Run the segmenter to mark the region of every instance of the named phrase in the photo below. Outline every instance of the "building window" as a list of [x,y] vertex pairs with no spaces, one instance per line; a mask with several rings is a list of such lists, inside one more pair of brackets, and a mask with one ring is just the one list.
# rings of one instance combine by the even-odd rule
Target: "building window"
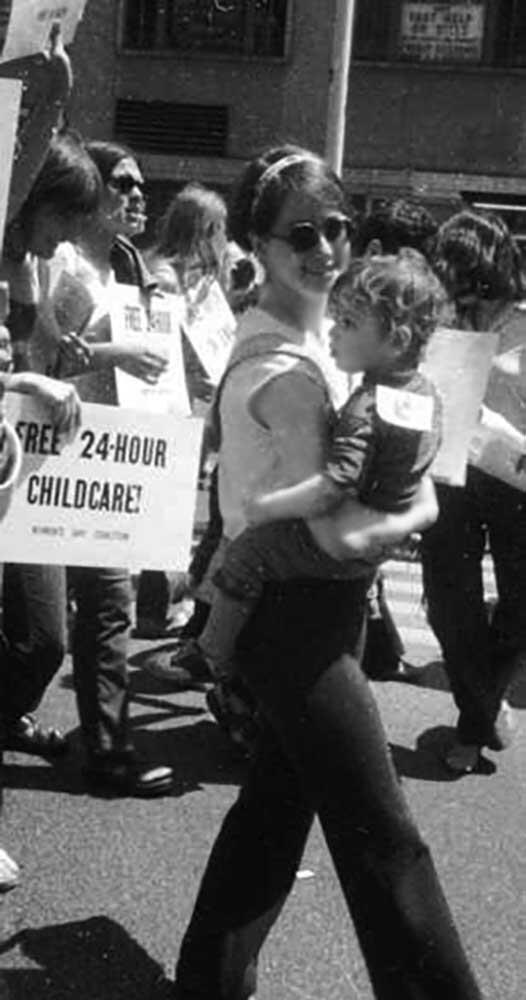
[[284,57],[285,51],[288,0],[124,0],[123,47],[132,50],[165,50],[191,54],[218,54],[264,57]]
[[382,0],[358,0],[356,16],[353,59],[383,62],[408,62],[414,64],[517,66],[526,65],[526,3],[522,0],[449,0],[436,4],[428,0],[396,0],[388,5]]

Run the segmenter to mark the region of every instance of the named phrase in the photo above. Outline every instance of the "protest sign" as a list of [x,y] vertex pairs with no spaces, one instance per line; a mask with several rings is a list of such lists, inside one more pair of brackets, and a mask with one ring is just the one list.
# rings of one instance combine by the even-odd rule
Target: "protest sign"
[[195,351],[213,386],[218,386],[235,341],[236,320],[221,289],[219,282],[204,278],[195,291],[190,291],[187,296],[186,313],[183,324],[183,330]]
[[498,342],[498,334],[440,328],[435,332],[428,345],[425,360],[421,366],[426,375],[432,379],[442,399],[443,407],[443,434],[441,446],[431,469],[434,478],[461,487],[465,482],[469,446],[476,427],[492,361]]
[[16,135],[22,90],[22,82],[18,80],[0,79],[0,100],[2,111],[0,122],[0,249],[3,243],[4,230],[6,219],[13,160],[15,151]]
[[8,393],[5,398],[6,417],[15,427],[22,445],[23,463],[18,481],[11,489],[0,493],[0,528],[2,536],[2,557],[4,561],[67,565],[126,566],[132,569],[182,569],[187,566],[192,535],[202,428],[202,421],[192,418],[165,417],[94,404],[83,404],[83,425],[73,441],[63,441],[50,423],[47,408],[35,400],[17,393]]
[[152,297],[149,317],[137,287],[115,284],[112,294],[111,316],[112,338],[114,343],[126,346],[147,342],[152,352],[166,358],[168,365],[156,384],[152,385],[117,368],[115,372],[119,405],[129,408],[159,413],[171,413],[188,416],[191,410],[186,384],[181,339],[181,326],[185,303],[181,296],[164,294]]
[[3,37],[3,44],[0,55],[0,63],[18,59],[41,52],[48,42],[51,29],[54,23],[60,23],[62,41],[66,45],[73,41],[76,29],[84,11],[86,0],[11,0],[7,24],[6,20],[6,12],[4,12],[3,25],[0,25],[0,44]]
[[471,442],[469,457],[470,463],[519,490],[526,491],[526,437],[498,413],[483,407],[482,415]]

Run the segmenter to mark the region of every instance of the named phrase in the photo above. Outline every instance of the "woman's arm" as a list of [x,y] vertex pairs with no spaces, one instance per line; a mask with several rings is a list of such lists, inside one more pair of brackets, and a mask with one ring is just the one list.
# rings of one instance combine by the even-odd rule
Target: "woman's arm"
[[70,384],[52,379],[39,373],[29,371],[16,373],[0,373],[0,383],[5,391],[14,391],[34,396],[42,401],[49,408],[51,420],[60,431],[73,437],[81,423],[81,401],[75,388]]
[[328,477],[321,472],[292,486],[247,498],[244,507],[249,524],[259,524],[269,521],[296,518],[309,518],[318,517],[328,512],[342,501],[345,492]]
[[284,483],[297,483],[313,475],[323,468],[328,440],[328,424],[327,399],[321,387],[300,371],[293,371],[276,377],[257,393],[250,406],[252,416],[269,431],[285,477]]
[[329,517],[313,522],[316,535],[323,538],[324,545],[336,559],[360,558],[373,562],[378,562],[389,555],[390,550],[412,534],[420,532],[428,528],[436,521],[439,511],[434,486],[431,479],[428,475],[422,481],[411,506],[408,510],[398,513],[378,511],[351,500],[345,500],[335,512]]

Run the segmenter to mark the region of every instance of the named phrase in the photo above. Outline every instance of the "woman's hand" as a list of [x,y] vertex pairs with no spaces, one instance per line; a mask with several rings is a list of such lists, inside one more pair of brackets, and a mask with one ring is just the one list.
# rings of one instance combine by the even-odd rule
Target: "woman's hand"
[[2,382],[5,389],[31,395],[41,400],[49,408],[51,421],[63,435],[72,439],[81,424],[81,402],[75,387],[65,382],[59,381],[36,372],[21,372],[3,376]]
[[168,365],[168,358],[152,351],[146,341],[135,345],[119,348],[114,361],[116,365],[129,374],[152,385],[156,384]]
[[77,333],[72,332],[62,335],[59,341],[57,359],[55,364],[53,373],[56,378],[70,378],[87,371],[90,367],[92,357],[92,353],[88,344]]
[[324,540],[333,556],[338,559],[361,559],[376,564],[388,558],[396,547],[409,537],[424,530],[432,525],[438,516],[439,509],[433,484],[430,477],[424,477],[411,506],[407,511],[396,513],[378,511],[354,501],[346,501],[329,517],[323,518],[323,528]]
[[81,402],[75,387],[65,382],[58,381],[33,372],[35,379],[35,395],[47,404],[49,409],[52,422],[60,432],[70,438],[74,437],[81,423]]

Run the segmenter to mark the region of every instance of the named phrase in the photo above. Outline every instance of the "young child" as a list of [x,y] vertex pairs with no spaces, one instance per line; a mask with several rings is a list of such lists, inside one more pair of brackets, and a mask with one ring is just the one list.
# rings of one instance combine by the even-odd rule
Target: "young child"
[[353,558],[338,560],[324,546],[323,515],[331,515],[349,499],[386,511],[400,511],[409,507],[422,479],[434,459],[440,440],[440,403],[434,387],[417,368],[423,349],[435,328],[444,297],[442,286],[421,254],[407,247],[395,255],[369,257],[357,262],[337,281],[330,299],[330,313],[335,322],[331,337],[331,350],[339,367],[348,373],[363,372],[363,383],[353,392],[335,420],[327,461],[321,472],[297,484],[246,501],[249,521],[261,523],[246,530],[229,545],[224,563],[215,580],[217,590],[207,623],[193,652],[203,655],[216,679],[230,676],[237,638],[268,581],[301,578],[372,578],[375,566],[360,557],[360,532],[348,536]]

